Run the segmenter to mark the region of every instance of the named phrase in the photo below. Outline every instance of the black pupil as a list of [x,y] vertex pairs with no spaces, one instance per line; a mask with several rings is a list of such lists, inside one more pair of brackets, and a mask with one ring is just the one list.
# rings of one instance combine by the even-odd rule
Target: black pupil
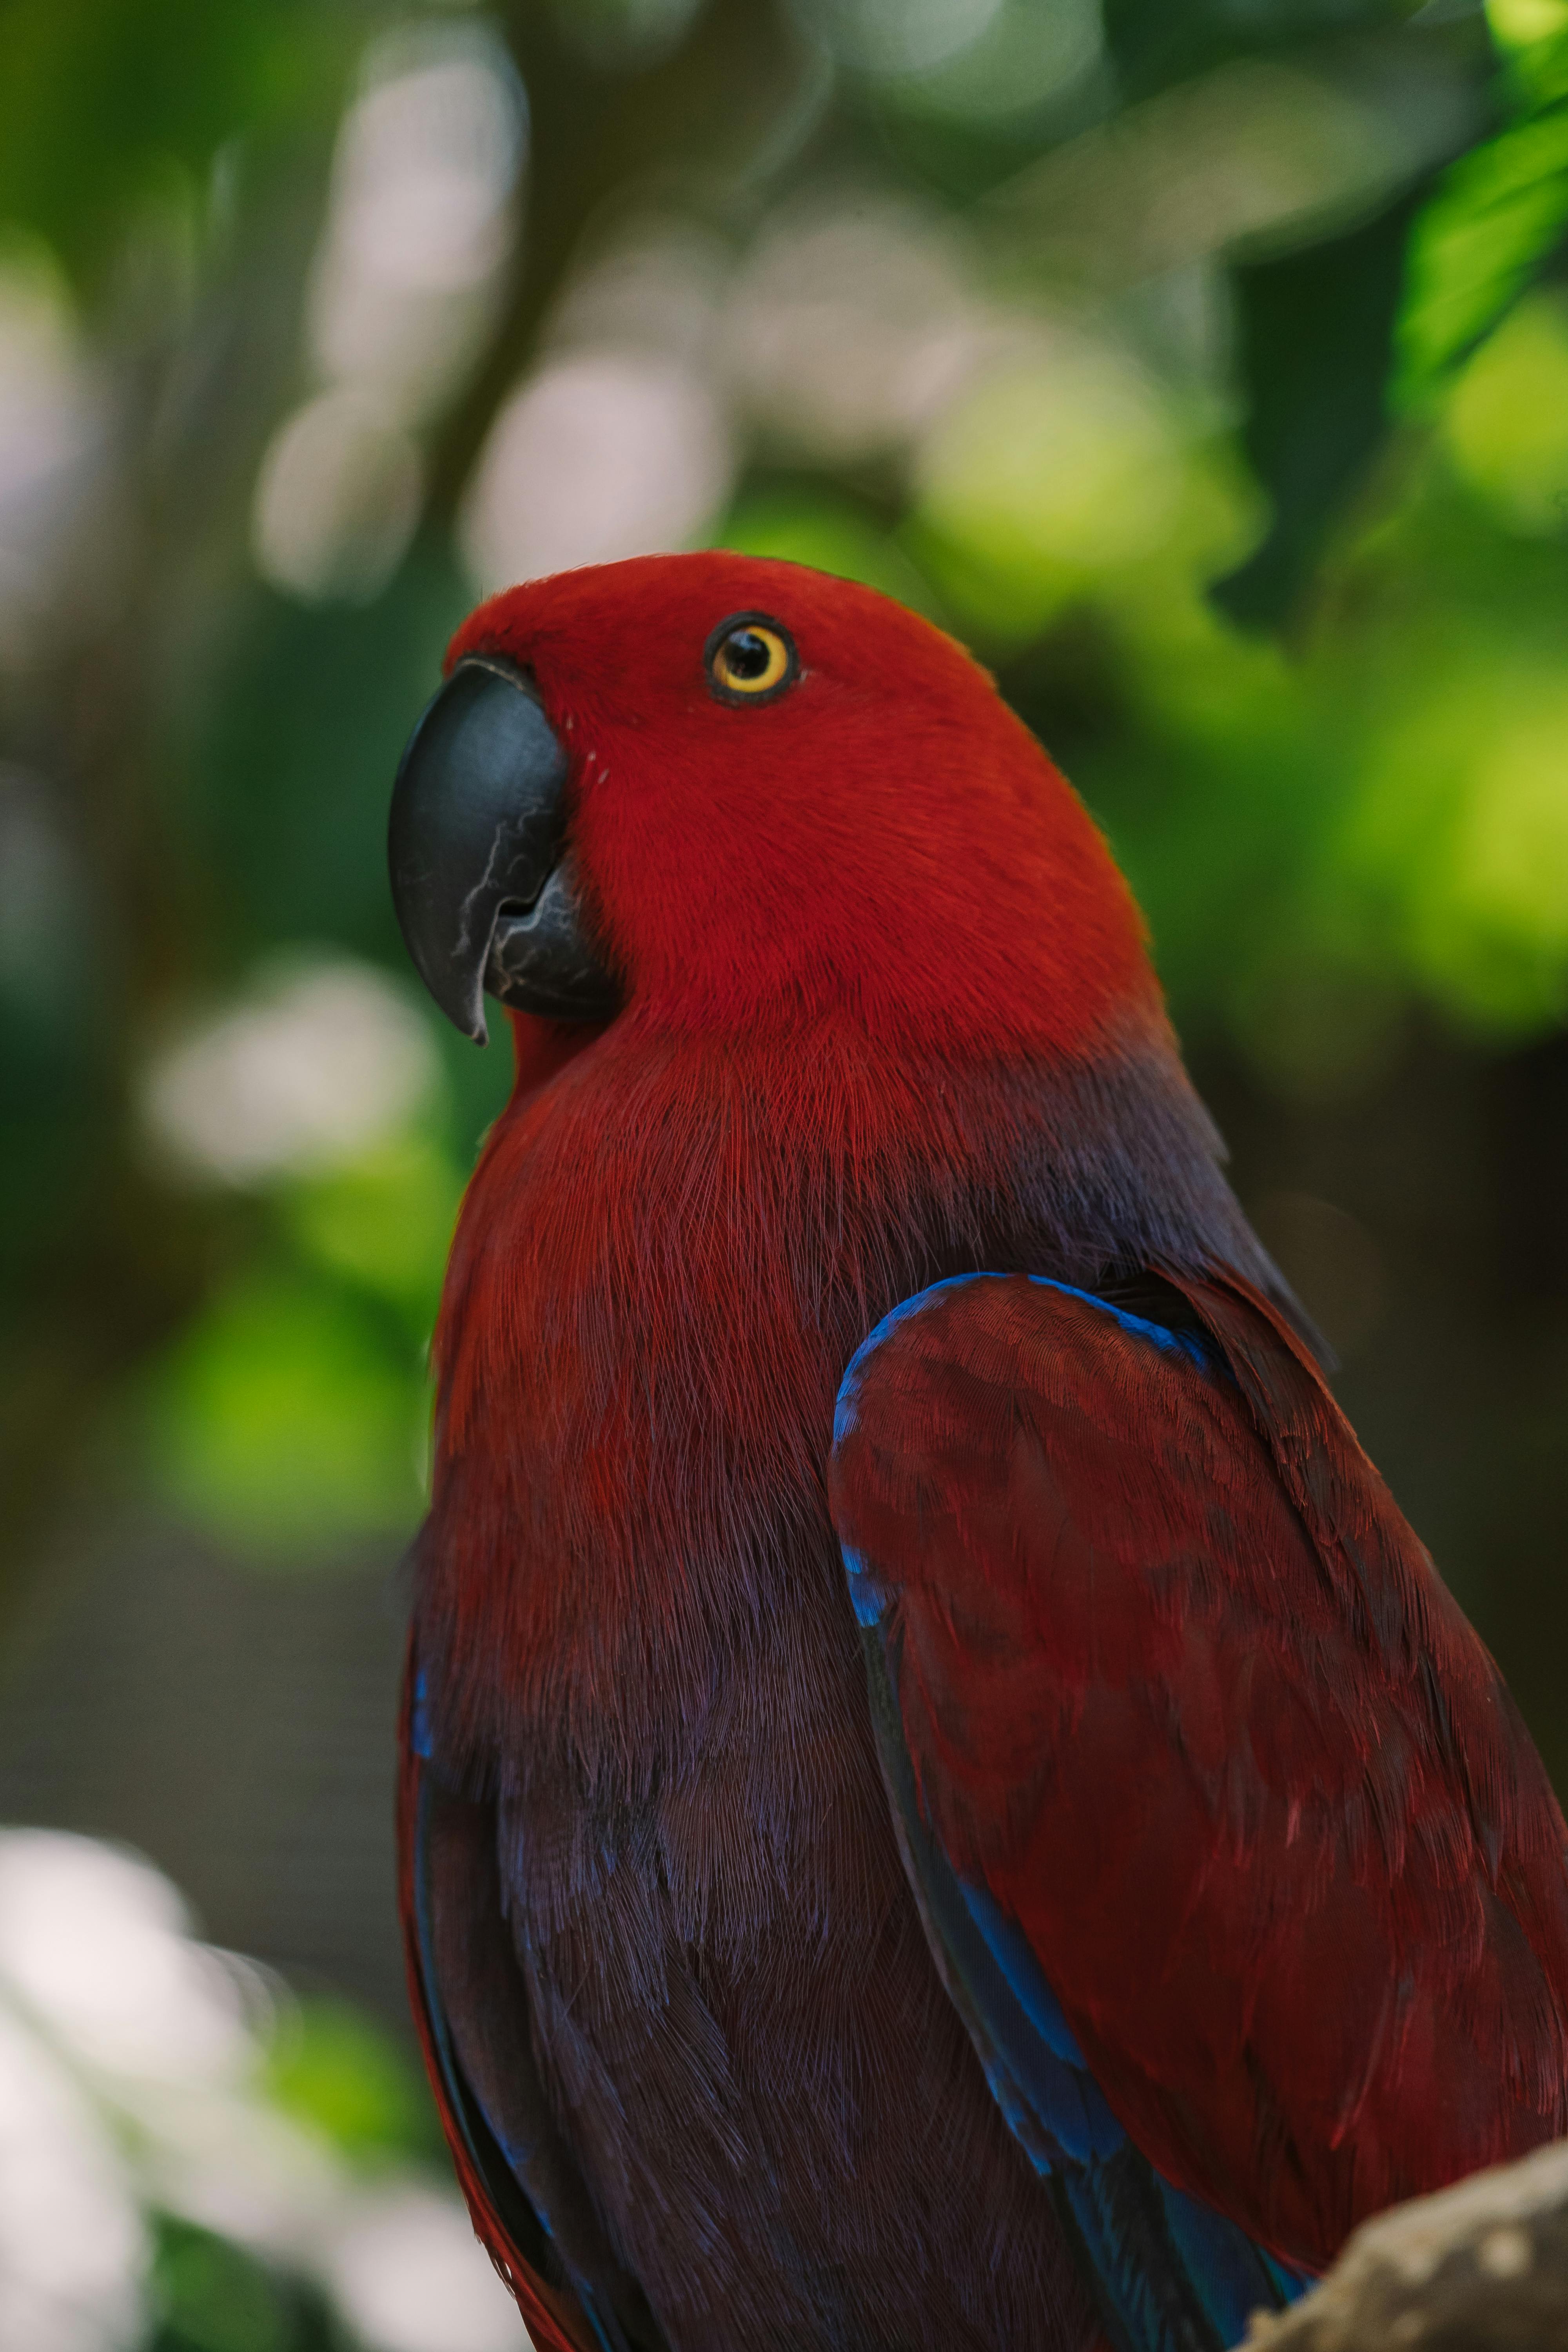
[[733,633],[726,641],[726,664],[732,676],[748,681],[759,677],[767,670],[772,656],[772,649],[764,638],[753,631],[741,630]]

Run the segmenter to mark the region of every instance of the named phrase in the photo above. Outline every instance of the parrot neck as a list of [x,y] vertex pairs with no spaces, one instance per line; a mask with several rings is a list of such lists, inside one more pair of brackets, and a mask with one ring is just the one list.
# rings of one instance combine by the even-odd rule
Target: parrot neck
[[475,1349],[493,1373],[492,1342],[510,1349],[523,1315],[544,1312],[580,1285],[615,1276],[624,1300],[718,1254],[751,1288],[784,1265],[814,1320],[826,1293],[884,1275],[912,1287],[944,1272],[1016,1267],[1092,1286],[1116,1272],[1166,1262],[1194,1269],[1228,1265],[1273,1294],[1280,1286],[1223,1176],[1224,1142],[1188,1078],[1162,1007],[1141,1004],[1081,1057],[889,1052],[848,1017],[823,1018],[778,1034],[668,1034],[633,1009],[603,1030],[571,1029],[513,1013],[517,1076],[509,1106],[489,1134],[466,1200],[448,1273],[437,1351],[446,1411],[461,1418],[467,1391],[461,1363]]
[[1162,1022],[1151,1018],[1083,1064],[894,1062],[847,1023],[824,1023],[795,1039],[668,1040],[626,1016],[513,1100],[489,1140],[459,1220],[437,1336],[437,1444],[431,1531],[421,1573],[421,1639],[456,1663],[448,1712],[481,1750],[510,1746],[530,1691],[539,1752],[564,1722],[603,1722],[583,1694],[614,1681],[618,1722],[646,1712],[649,1739],[667,1746],[710,1704],[715,1662],[777,1623],[803,1558],[845,1613],[823,1490],[835,1393],[853,1349],[898,1300],[947,1275],[1025,1269],[1089,1287],[1133,1267],[1230,1265],[1267,1289],[1279,1286],[1220,1173],[1221,1147]]

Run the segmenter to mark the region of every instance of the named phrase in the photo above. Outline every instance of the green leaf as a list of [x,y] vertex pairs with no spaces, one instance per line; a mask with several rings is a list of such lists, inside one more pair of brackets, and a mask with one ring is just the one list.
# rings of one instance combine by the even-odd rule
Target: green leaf
[[429,2095],[397,2042],[363,2012],[339,1998],[305,2000],[288,2012],[268,2063],[267,2088],[283,2111],[321,2133],[350,2158],[361,2160],[442,2153],[441,2135]]
[[1363,478],[1390,424],[1385,385],[1404,279],[1407,238],[1428,184],[1424,182],[1372,218],[1340,236],[1233,270],[1242,373],[1249,401],[1245,442],[1249,460],[1274,503],[1273,524],[1261,548],[1211,592],[1222,610],[1244,625],[1277,625],[1296,604],[1339,509]]
[[1412,11],[1402,0],[1103,0],[1106,42],[1126,91],[1140,95],[1240,55],[1257,54],[1309,41],[1398,26]]
[[304,1181],[281,1196],[279,1209],[297,1245],[323,1267],[405,1313],[422,1341],[434,1324],[462,1190],[462,1176],[449,1156],[430,1135],[412,1134],[388,1140],[361,1160]]
[[156,2241],[151,2284],[157,2317],[147,2352],[337,2352],[342,2341],[318,2291],[282,2274],[238,2247],[195,2225],[164,2215],[156,2218]]
[[1466,364],[1443,405],[1439,427],[1442,446],[1455,472],[1503,529],[1529,537],[1548,538],[1568,532],[1568,305],[1558,289],[1543,289],[1525,298]]
[[1561,103],[1505,131],[1452,164],[1413,230],[1397,341],[1396,400],[1406,410],[1418,409],[1488,334],[1551,256],[1568,228],[1568,103]]
[[261,1266],[242,1276],[190,1327],[152,1381],[147,1429],[151,1467],[172,1501],[237,1550],[260,1559],[307,1559],[365,1537],[411,1530],[421,1509],[417,1456],[426,1409],[421,1368],[411,1345],[402,1353],[388,1344],[371,1314],[330,1288]]
[[226,141],[300,105],[329,103],[352,58],[358,29],[350,10],[308,6],[300,0],[8,0],[0,12],[0,218],[9,218],[47,237],[80,276],[103,260],[141,204],[168,190],[171,170],[202,175]]
[[407,971],[387,888],[384,845],[387,805],[403,748],[422,708],[439,683],[444,647],[472,599],[447,557],[420,547],[374,605],[313,612],[258,587],[235,610],[227,644],[205,682],[208,706],[197,723],[195,824],[254,948],[281,938],[327,940]]

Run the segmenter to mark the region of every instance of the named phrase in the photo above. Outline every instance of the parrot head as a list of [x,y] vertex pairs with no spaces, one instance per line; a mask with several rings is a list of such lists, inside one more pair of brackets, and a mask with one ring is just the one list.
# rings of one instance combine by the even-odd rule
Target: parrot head
[[968,654],[924,619],[864,586],[783,562],[710,552],[646,557],[529,583],[480,605],[453,640],[445,680],[410,739],[395,791],[389,838],[395,902],[411,955],[437,1002],[463,1032],[484,1043],[483,996],[587,1034],[633,1010],[675,1032],[801,1029],[837,1014],[887,1042],[984,1054],[1078,1053],[1137,1016],[1161,1017],[1138,911],[1105,844],[1066,781]]

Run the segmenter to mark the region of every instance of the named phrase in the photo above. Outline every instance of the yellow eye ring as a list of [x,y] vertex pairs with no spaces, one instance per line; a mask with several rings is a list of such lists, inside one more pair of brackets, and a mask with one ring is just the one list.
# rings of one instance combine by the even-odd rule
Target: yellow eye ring
[[710,635],[705,649],[705,662],[710,690],[716,698],[732,705],[774,699],[794,683],[800,668],[792,637],[774,618],[762,613],[741,613],[727,617]]

